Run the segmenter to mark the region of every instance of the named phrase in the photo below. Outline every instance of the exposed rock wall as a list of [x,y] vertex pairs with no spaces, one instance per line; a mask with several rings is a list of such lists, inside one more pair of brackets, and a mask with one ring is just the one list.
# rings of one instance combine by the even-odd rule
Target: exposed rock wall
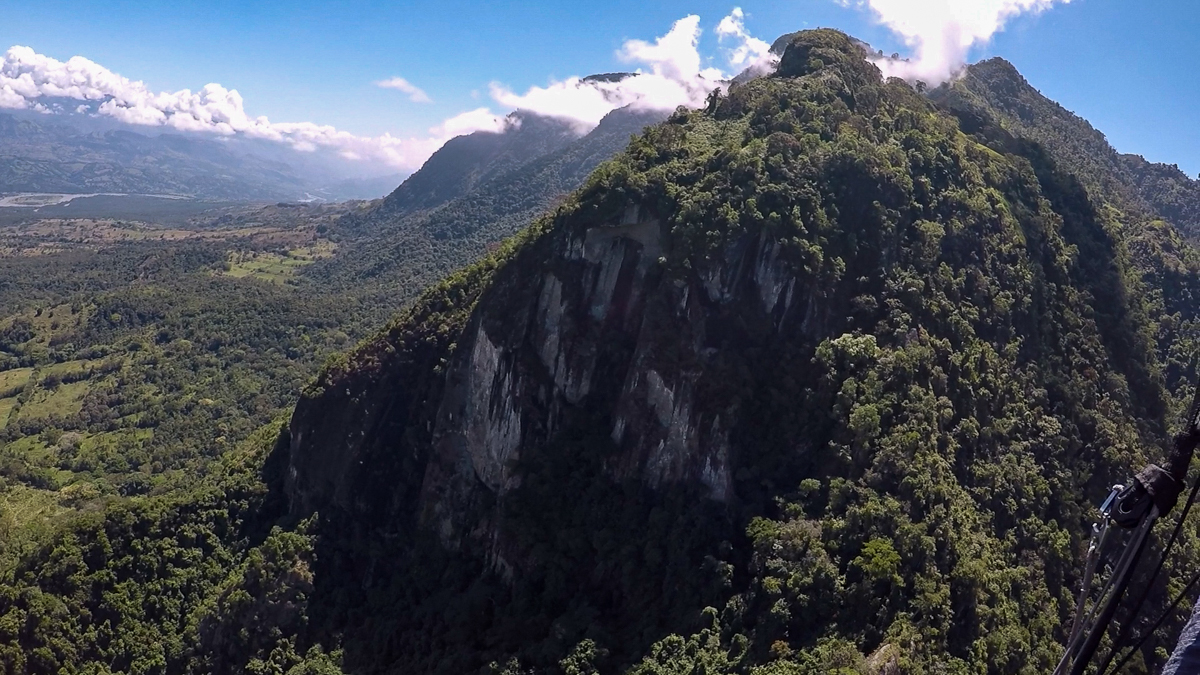
[[[541,238],[533,252],[501,270],[455,341],[453,353],[436,381],[413,387],[418,364],[387,363],[353,372],[347,380],[301,403],[293,419],[288,490],[297,513],[329,509],[371,511],[434,529],[449,546],[495,537],[496,505],[521,481],[517,465],[526,449],[550,442],[573,414],[602,413],[617,451],[605,462],[615,480],[638,479],[653,487],[673,481],[703,486],[713,501],[734,501],[732,434],[741,420],[736,399],[700,395],[723,385],[705,365],[721,357],[722,343],[709,334],[729,332],[729,309],[755,314],[787,339],[810,340],[820,322],[814,292],[791,270],[777,243],[761,232],[739,237],[685,278],[663,273],[665,225],[643,206],[631,203],[618,218],[597,225],[556,228]],[[381,478],[401,453],[409,473]]]

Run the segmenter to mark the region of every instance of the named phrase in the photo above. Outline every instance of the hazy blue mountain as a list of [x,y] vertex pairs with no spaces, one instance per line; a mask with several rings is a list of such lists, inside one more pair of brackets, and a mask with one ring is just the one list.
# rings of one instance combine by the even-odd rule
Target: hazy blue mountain
[[401,178],[394,174],[382,178],[349,174],[355,167],[323,157],[311,157],[282,146],[240,139],[222,140],[201,136],[158,132],[75,115],[67,116],[0,113],[0,194],[21,192],[167,194],[207,200],[246,201],[370,198],[385,195]]
[[452,139],[430,157],[424,165],[385,198],[369,222],[381,223],[392,217],[439,206],[468,192],[476,186],[501,176],[534,159],[555,151],[577,140],[570,124],[564,121],[523,112],[510,114],[512,126],[503,133],[480,131]]

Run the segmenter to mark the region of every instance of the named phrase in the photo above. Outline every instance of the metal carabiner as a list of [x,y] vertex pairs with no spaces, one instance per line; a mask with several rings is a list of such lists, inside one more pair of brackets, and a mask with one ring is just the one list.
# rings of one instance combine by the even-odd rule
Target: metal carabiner
[[[1085,567],[1070,636],[1064,653],[1054,672],[1057,675],[1062,672],[1070,660],[1070,656],[1076,647],[1085,623],[1085,612],[1087,601],[1091,591],[1093,577],[1100,558],[1100,552],[1103,548],[1109,532],[1110,514],[1116,503],[1117,496],[1125,489],[1124,485],[1116,484],[1112,488],[1108,496],[1099,507],[1100,519],[1092,524],[1092,531],[1085,559]],[[1086,618],[1091,620],[1091,613]]]

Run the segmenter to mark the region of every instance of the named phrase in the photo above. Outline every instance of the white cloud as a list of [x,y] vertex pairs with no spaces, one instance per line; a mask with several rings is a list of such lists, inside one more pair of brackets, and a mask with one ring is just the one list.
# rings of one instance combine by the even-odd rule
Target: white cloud
[[405,79],[397,76],[376,83],[378,87],[395,89],[408,95],[410,101],[417,103],[433,103],[432,99],[423,90],[412,84]]
[[976,44],[985,43],[1011,19],[1023,13],[1041,13],[1059,2],[1066,4],[1071,0],[838,0],[841,4],[869,8],[880,23],[899,35],[915,53],[911,60],[882,59],[875,62],[886,76],[896,76],[911,80],[922,80],[930,84],[938,84],[951,78],[965,63],[970,48]]
[[[134,125],[170,127],[179,131],[209,133],[225,136],[240,135],[284,143],[299,151],[311,152],[319,148],[328,148],[344,156],[386,164],[396,169],[411,171],[416,169],[450,137],[474,131],[501,131],[504,127],[503,119],[486,112],[473,111],[457,116],[430,130],[428,137],[401,138],[386,134],[376,137],[360,137],[330,126],[308,122],[276,123],[263,116],[251,116],[246,112],[241,94],[217,84],[208,84],[196,92],[186,89],[175,92],[153,92],[144,83],[123,77],[85,58],[76,56],[65,62],[40,54],[28,47],[14,46],[0,57],[0,108],[46,110],[39,98],[66,98],[95,104],[95,114],[110,117]],[[92,108],[82,105],[75,112],[86,112]]]
[[604,115],[619,106],[608,100],[602,89],[577,77],[573,77],[561,82],[554,82],[546,87],[532,87],[524,94],[516,94],[501,84],[493,82],[490,86],[490,92],[493,99],[506,108],[526,110],[537,114],[565,119],[575,123],[579,132],[583,133],[596,126]]
[[462,113],[446,120],[440,125],[429,130],[435,137],[448,138],[480,131],[499,133],[504,131],[516,122],[508,118],[493,114],[486,108],[480,108]]
[[[574,77],[551,83],[545,87],[533,86],[523,94],[518,94],[501,84],[493,82],[490,88],[492,99],[506,108],[520,109],[572,121],[580,132],[594,128],[605,115],[615,109],[631,105],[638,109],[672,110],[680,105],[699,107],[712,90],[731,77],[717,68],[703,67],[697,44],[702,33],[699,16],[690,15],[675,22],[668,32],[651,43],[641,40],[628,40],[616,53],[620,60],[638,66],[637,72],[619,81],[608,81]],[[722,42],[731,41],[735,44],[729,51],[729,65],[739,68],[768,60],[768,44],[749,35],[744,26],[744,14],[736,8],[719,23],[716,31]]]
[[[386,164],[401,171],[414,171],[449,138],[478,131],[503,132],[515,120],[482,107],[458,114],[429,129],[427,137],[359,136],[329,126],[306,122],[280,123],[247,113],[241,93],[212,82],[197,91],[155,92],[140,81],[131,80],[79,55],[64,62],[38,53],[29,47],[14,46],[0,56],[0,108],[33,109],[49,113],[41,99],[70,99],[82,103],[74,108],[77,113],[110,117],[134,125],[166,127],[180,131],[261,139],[282,143],[304,153],[324,148],[348,158]],[[690,15],[675,22],[667,33],[653,41],[629,40],[616,53],[617,58],[636,67],[636,73],[616,81],[573,77],[519,94],[496,82],[489,87],[493,100],[508,110],[519,109],[572,121],[581,134],[592,128],[610,111],[624,106],[669,111],[680,105],[699,107],[710,92],[730,78],[719,69],[705,66],[697,46],[702,33],[699,16]],[[729,66],[738,69],[762,59],[767,44],[748,35],[741,10],[735,9],[716,26],[721,44],[727,45]],[[402,78],[396,77],[375,84],[406,93],[413,102],[429,102],[427,94]]]
[[[697,49],[698,40],[702,32],[699,26],[700,17],[692,14],[675,22],[670,31],[652,44],[641,40],[628,40],[618,52],[618,57],[627,62],[636,63],[645,63],[651,67],[653,73],[670,80],[683,82],[695,79],[701,74],[701,58]],[[722,78],[720,71],[713,69],[706,72],[718,80]]]
[[729,15],[723,18],[715,29],[720,41],[733,40],[738,43],[729,53],[730,64],[734,66],[750,66],[764,59],[769,57],[769,44],[763,40],[750,36],[744,25],[744,11],[739,7],[735,7]]
[[19,109],[29,107],[25,98],[14,90],[11,86],[4,84],[0,84],[0,108]]

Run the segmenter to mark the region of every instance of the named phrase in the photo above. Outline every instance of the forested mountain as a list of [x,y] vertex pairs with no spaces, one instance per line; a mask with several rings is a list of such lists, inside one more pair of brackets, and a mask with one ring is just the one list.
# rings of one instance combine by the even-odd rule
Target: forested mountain
[[[1199,257],[1186,241],[1195,185],[1180,173],[1118,155],[1091,126],[1040,96],[1006,63],[993,59],[928,97],[901,80],[884,80],[856,41],[835,30],[787,35],[778,69],[647,128],[557,205],[550,202],[600,152],[574,141],[505,175],[470,157],[436,162],[456,187],[412,187],[391,221],[370,206],[327,227],[333,233],[374,227],[380,238],[348,257],[369,262],[340,273],[335,263],[313,263],[313,273],[378,282],[400,294],[458,260],[442,242],[481,247],[539,209],[550,209],[483,259],[428,289],[384,330],[325,366],[289,416],[227,451],[188,489],[110,501],[41,538],[0,549],[0,666],[7,672],[747,674],[1051,672],[1066,635],[1096,502],[1162,450],[1196,371]],[[1192,526],[1149,595],[1147,612],[1161,610],[1200,548]],[[1173,617],[1131,662],[1129,673],[1156,670],[1179,622]]]
[[995,117],[1006,129],[1039,143],[1076,176],[1099,199],[1112,200],[1141,215],[1156,215],[1167,218],[1191,238],[1200,235],[1200,182],[1190,179],[1175,166],[1151,163],[1136,155],[1120,154],[1109,145],[1103,134],[1081,118],[1041,95],[1006,60],[995,58],[969,66],[960,81],[933,91],[930,96],[965,120],[965,126],[976,124],[981,115]]
[[310,192],[328,199],[374,197],[379,193],[363,194],[376,186],[364,180],[332,181],[281,160],[262,156],[249,147],[236,150],[216,140],[177,134],[148,135],[124,128],[80,129],[65,121],[39,115],[18,117],[0,112],[0,194],[25,192],[81,194],[94,193],[165,194],[226,201],[266,201],[303,199]]
[[468,192],[477,185],[507,173],[537,157],[556,151],[577,138],[568,122],[523,112],[515,112],[507,118],[508,127],[501,132],[478,131],[452,139],[430,157],[422,167],[387,196],[372,215],[353,225],[376,229],[389,227],[392,219],[416,211],[438,207]]
[[510,116],[513,125],[503,133],[478,132],[451,140],[383,201],[373,207],[351,212],[331,229],[352,239],[343,255],[312,267],[306,275],[322,283],[367,294],[373,301],[397,307],[452,271],[475,260],[581,184],[595,167],[623,149],[632,135],[665,118],[665,113],[624,108],[611,112],[591,131],[581,137],[565,122],[520,111]]

